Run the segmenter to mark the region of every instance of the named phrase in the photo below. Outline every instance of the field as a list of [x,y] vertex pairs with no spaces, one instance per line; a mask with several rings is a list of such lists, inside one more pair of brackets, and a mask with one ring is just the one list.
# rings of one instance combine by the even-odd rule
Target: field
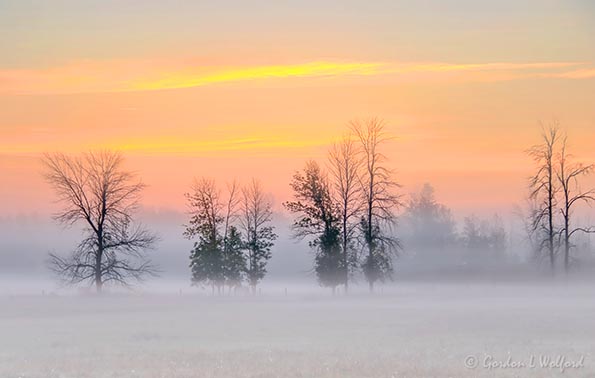
[[0,377],[477,377],[548,377],[552,376],[595,377],[595,289],[585,285],[560,286],[461,284],[402,284],[371,297],[359,292],[348,297],[331,297],[325,292],[279,294],[270,290],[257,297],[212,297],[196,294],[113,294],[100,297],[76,295],[0,296]]

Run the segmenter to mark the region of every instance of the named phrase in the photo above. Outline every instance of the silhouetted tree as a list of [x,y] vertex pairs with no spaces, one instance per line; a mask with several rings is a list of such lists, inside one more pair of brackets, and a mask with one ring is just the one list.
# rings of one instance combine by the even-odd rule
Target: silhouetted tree
[[556,252],[555,237],[556,233],[555,226],[555,219],[556,195],[558,191],[555,169],[555,154],[559,139],[559,129],[556,121],[547,127],[543,126],[542,139],[542,143],[534,146],[528,151],[529,155],[533,158],[537,166],[537,171],[530,179],[530,192],[529,196],[535,205],[531,216],[532,231],[537,235],[544,235],[545,237],[537,243],[540,251],[546,250],[549,261],[552,274],[555,272],[555,256]]
[[[357,257],[355,253],[354,242],[358,224],[358,218],[360,214],[362,206],[361,195],[361,190],[358,178],[358,174],[361,164],[357,148],[357,144],[351,135],[346,135],[340,142],[333,145],[329,152],[329,158],[332,187],[332,196],[334,200],[338,205],[341,225],[341,247],[343,255],[341,264],[344,276],[345,293],[348,292],[350,270],[357,265]],[[322,262],[318,265],[328,265]],[[336,264],[333,261],[331,265]]]
[[572,216],[574,208],[581,202],[586,203],[590,203],[595,202],[595,190],[592,189],[584,191],[581,189],[578,181],[580,177],[590,174],[594,169],[594,165],[585,165],[578,163],[573,163],[569,160],[572,158],[567,151],[567,138],[565,137],[562,142],[561,150],[558,160],[557,178],[559,183],[562,196],[562,205],[560,210],[563,218],[563,225],[560,231],[563,239],[564,251],[564,268],[566,273],[568,273],[570,261],[570,251],[573,245],[571,239],[574,234],[579,232],[586,233],[595,233],[595,228],[591,227],[572,227]]
[[235,179],[232,183],[227,185],[227,201],[225,207],[225,212],[223,230],[223,238],[222,259],[224,282],[228,286],[230,291],[237,286],[241,286],[246,266],[246,259],[244,255],[244,242],[241,234],[237,227],[231,224],[238,218],[238,208],[240,203],[239,186]]
[[363,200],[363,215],[360,222],[363,243],[367,251],[362,267],[371,292],[373,291],[375,282],[384,280],[392,277],[393,267],[393,258],[400,247],[400,242],[393,234],[392,229],[396,222],[394,211],[400,204],[399,196],[395,192],[399,185],[392,179],[392,171],[385,166],[386,158],[380,149],[388,139],[383,131],[384,125],[382,121],[372,117],[364,122],[352,122],[351,127],[359,141],[362,160],[362,171],[359,177]]
[[[227,201],[225,207],[224,223],[223,232],[223,239],[227,240],[229,232],[230,233],[233,221],[236,220],[237,216],[238,208],[240,200],[238,193],[239,188],[238,184],[235,179],[232,183],[227,185],[228,193]],[[238,231],[236,227],[236,232]]]
[[191,192],[186,194],[191,214],[190,222],[186,227],[184,234],[189,239],[197,238],[190,256],[190,266],[192,274],[192,281],[193,285],[202,284],[210,285],[214,294],[215,288],[220,291],[225,281],[224,272],[224,263],[222,250],[224,241],[221,232],[221,228],[225,221],[224,206],[220,199],[221,195],[213,180],[203,178],[194,182]]
[[84,224],[84,238],[72,254],[66,258],[50,253],[50,268],[69,284],[88,282],[95,285],[97,292],[101,292],[104,284],[112,282],[128,286],[132,280],[140,281],[147,276],[156,275],[156,269],[146,257],[146,250],[153,247],[157,237],[141,226],[133,226],[133,214],[138,209],[140,196],[144,186],[141,182],[136,180],[135,175],[123,169],[123,157],[119,152],[105,151],[86,153],[74,158],[60,153],[44,155],[45,178],[54,189],[63,208],[55,217],[60,223],[70,226],[76,223]]
[[223,275],[225,280],[225,284],[231,289],[241,286],[246,269],[247,264],[244,252],[245,248],[245,244],[242,239],[241,234],[235,226],[230,226],[229,229],[228,234],[225,238],[225,243],[222,260],[223,270]]
[[284,206],[291,212],[298,215],[292,226],[294,232],[294,236],[300,239],[308,238],[310,247],[316,251],[314,269],[321,285],[332,288],[334,294],[337,286],[344,283],[345,276],[341,248],[340,236],[341,232],[340,221],[340,209],[332,200],[329,184],[327,178],[317,163],[313,161],[308,161],[303,172],[295,172],[290,186],[293,190],[295,201],[285,202]]
[[245,240],[244,245],[247,252],[247,264],[246,272],[248,281],[252,289],[253,294],[255,294],[257,285],[267,272],[266,267],[268,261],[271,257],[271,250],[277,237],[271,224],[272,218],[272,204],[270,200],[263,191],[261,185],[257,180],[253,179],[251,183],[245,187],[242,192],[240,223],[245,235]]

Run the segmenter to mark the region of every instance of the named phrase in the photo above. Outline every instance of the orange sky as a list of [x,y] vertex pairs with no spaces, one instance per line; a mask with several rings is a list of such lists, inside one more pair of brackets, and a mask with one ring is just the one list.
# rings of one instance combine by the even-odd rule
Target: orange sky
[[383,117],[394,140],[385,148],[406,194],[428,181],[436,186],[439,198],[457,211],[509,211],[513,203],[521,201],[531,162],[523,152],[539,138],[538,121],[557,118],[568,131],[575,156],[582,161],[595,161],[595,51],[594,8],[585,2],[553,1],[480,5],[467,1],[429,2],[424,6],[403,2],[331,2],[321,5],[307,1],[290,5],[250,2],[216,5],[179,3],[170,7],[149,0],[144,7],[125,2],[106,2],[87,9],[70,0],[53,7],[33,7],[9,0],[0,14],[2,56],[0,67],[0,216],[34,212],[45,213],[51,209],[52,194],[40,178],[39,154],[45,151],[79,152],[103,147],[124,150],[130,168],[138,172],[149,186],[143,203],[148,207],[184,210],[184,193],[195,176],[205,175],[224,180],[258,177],[280,202],[287,199],[289,178],[308,158],[323,159],[329,144],[341,137],[349,120],[371,116]]

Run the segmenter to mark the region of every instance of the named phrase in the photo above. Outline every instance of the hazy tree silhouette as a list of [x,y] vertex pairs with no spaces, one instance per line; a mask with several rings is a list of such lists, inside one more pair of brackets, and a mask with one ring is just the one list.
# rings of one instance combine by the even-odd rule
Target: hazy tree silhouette
[[79,223],[84,225],[84,237],[70,257],[63,257],[50,253],[50,268],[69,284],[88,282],[95,285],[97,291],[101,292],[104,284],[112,282],[128,286],[133,281],[139,281],[146,277],[156,274],[156,269],[146,257],[146,250],[153,247],[157,237],[141,226],[133,226],[133,215],[138,206],[141,192],[145,186],[130,172],[123,170],[123,158],[119,152],[104,151],[87,153],[77,157],[68,156],[63,154],[46,154],[43,159],[46,180],[55,190],[63,208],[55,217],[61,223],[69,226]]
[[295,172],[290,185],[293,190],[295,200],[287,202],[284,205],[288,210],[298,216],[293,225],[294,236],[299,239],[308,238],[310,247],[316,251],[314,269],[321,285],[332,288],[334,294],[337,285],[343,284],[346,276],[340,239],[341,230],[340,221],[340,208],[333,201],[330,191],[330,187],[327,177],[316,162],[308,161],[303,172]]
[[220,233],[220,227],[224,223],[223,206],[220,200],[220,193],[213,180],[203,178],[194,182],[191,193],[186,194],[191,214],[190,222],[186,227],[184,235],[190,239],[198,237],[190,256],[190,266],[192,274],[192,281],[193,285],[206,284],[211,286],[213,294],[216,286],[219,290],[224,282],[223,257],[221,250],[223,239]]
[[525,199],[524,206],[515,205],[513,213],[518,219],[522,225],[522,234],[524,234],[524,241],[528,244],[530,251],[530,257],[534,260],[539,261],[543,260],[543,249],[542,247],[543,241],[546,237],[545,229],[541,227],[536,230],[534,228],[533,215],[536,211],[537,205],[535,200],[529,197]]
[[344,278],[345,292],[348,292],[350,270],[357,265],[357,257],[355,253],[354,242],[358,224],[358,220],[362,207],[361,188],[359,182],[358,172],[361,166],[361,161],[358,151],[357,145],[352,135],[348,134],[339,142],[334,144],[329,151],[329,162],[331,177],[333,201],[338,204],[341,226],[341,247],[343,255],[342,267]]
[[254,178],[250,184],[243,188],[242,195],[240,217],[240,223],[245,235],[244,246],[247,252],[247,262],[246,273],[249,284],[251,286],[253,294],[255,294],[257,285],[267,272],[266,267],[268,261],[271,257],[271,250],[277,237],[271,224],[272,220],[272,204],[270,200],[263,191],[259,182]]
[[556,250],[555,237],[556,233],[555,224],[555,219],[556,195],[559,189],[557,184],[555,168],[555,154],[560,138],[558,123],[555,122],[547,126],[542,126],[542,142],[534,146],[528,151],[529,155],[533,158],[536,164],[536,172],[530,179],[530,199],[535,205],[531,214],[531,227],[533,234],[545,236],[538,240],[537,248],[541,251],[545,250],[549,259],[550,267],[553,274],[555,271],[555,260]]
[[585,233],[595,233],[595,228],[591,227],[574,227],[572,224],[572,216],[574,208],[580,203],[590,203],[595,202],[595,190],[581,190],[578,179],[593,172],[594,165],[586,165],[571,162],[572,156],[568,153],[567,142],[567,137],[562,140],[561,150],[558,159],[558,165],[556,173],[562,196],[561,212],[563,219],[563,224],[560,232],[564,247],[564,268],[566,273],[568,273],[570,261],[570,251],[573,245],[571,241],[573,235],[580,232]]
[[404,221],[403,225],[406,230],[406,248],[426,252],[432,250],[442,251],[450,246],[453,246],[457,239],[456,229],[456,225],[450,209],[444,205],[436,201],[434,188],[427,182],[418,193],[412,194],[410,199],[406,205],[405,213],[403,217]]
[[396,220],[394,211],[401,204],[396,190],[399,186],[392,178],[392,171],[385,165],[387,159],[381,151],[382,145],[388,140],[384,130],[384,122],[374,117],[363,122],[352,122],[351,127],[360,143],[360,150],[362,161],[362,171],[359,178],[363,200],[363,214],[360,221],[363,243],[366,249],[366,256],[362,265],[365,277],[369,284],[370,291],[373,291],[375,282],[384,280],[392,277],[393,267],[393,258],[400,246],[398,238],[394,237],[392,230]]
[[462,241],[465,248],[470,252],[472,257],[482,257],[499,258],[503,256],[507,246],[507,235],[502,220],[499,215],[495,214],[491,219],[480,219],[474,215],[469,216],[464,219],[462,235]]

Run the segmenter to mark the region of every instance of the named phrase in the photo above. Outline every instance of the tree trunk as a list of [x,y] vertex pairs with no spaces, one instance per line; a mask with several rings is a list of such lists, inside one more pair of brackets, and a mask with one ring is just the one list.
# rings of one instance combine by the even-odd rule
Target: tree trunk
[[551,270],[553,276],[555,273],[554,248],[553,222],[553,181],[552,163],[550,159],[548,170],[548,222],[549,230],[548,228],[549,236],[549,253]]
[[567,215],[565,218],[565,245],[564,264],[565,274],[568,275],[569,269],[569,261],[570,243],[570,239],[569,230],[568,207],[567,210]]
[[101,249],[97,252],[96,256],[95,267],[95,281],[96,291],[97,293],[101,293],[103,284],[102,277],[101,265],[102,257],[102,249]]
[[343,222],[343,251],[344,275],[345,273],[344,281],[345,295],[349,294],[348,293],[349,267],[348,266],[348,248],[347,223],[347,219],[346,214],[347,208],[346,205],[344,209]]
[[104,248],[103,231],[103,226],[100,224],[95,232],[95,236],[97,239],[97,253],[95,257],[96,258],[95,265],[95,278],[96,292],[101,294],[103,285],[102,274],[102,257]]
[[[373,215],[373,211],[372,209],[373,203],[370,198],[368,201],[368,217],[367,221],[368,225],[367,235],[368,241],[367,240],[368,248],[368,260],[369,268],[376,269],[373,261],[373,231],[372,229],[373,223],[372,219]],[[374,283],[372,277],[367,277],[369,282],[370,293],[372,293],[374,289]],[[370,189],[370,193],[372,193],[373,187],[373,180],[371,180]],[[373,275],[378,273],[376,272],[368,272]]]
[[99,279],[96,274],[95,283],[96,287],[96,291],[99,295],[100,294],[102,293],[102,289],[103,283],[99,275]]

